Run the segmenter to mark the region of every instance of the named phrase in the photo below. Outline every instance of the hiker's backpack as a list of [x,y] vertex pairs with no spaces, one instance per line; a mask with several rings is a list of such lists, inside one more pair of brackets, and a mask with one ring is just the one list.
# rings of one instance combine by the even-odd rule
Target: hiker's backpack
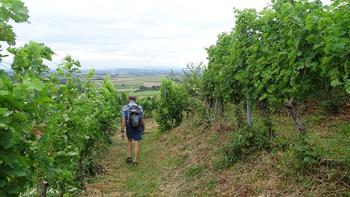
[[130,128],[140,128],[141,124],[141,117],[142,113],[140,107],[137,105],[133,105],[129,107],[128,112],[127,119],[127,123]]

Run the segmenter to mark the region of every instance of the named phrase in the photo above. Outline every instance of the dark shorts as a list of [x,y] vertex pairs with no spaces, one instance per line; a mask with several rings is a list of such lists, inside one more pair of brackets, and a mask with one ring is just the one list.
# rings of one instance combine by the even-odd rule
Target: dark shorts
[[128,140],[132,140],[132,139],[136,141],[140,141],[142,138],[142,134],[141,130],[143,129],[136,129],[128,128],[127,126],[126,131],[126,133]]

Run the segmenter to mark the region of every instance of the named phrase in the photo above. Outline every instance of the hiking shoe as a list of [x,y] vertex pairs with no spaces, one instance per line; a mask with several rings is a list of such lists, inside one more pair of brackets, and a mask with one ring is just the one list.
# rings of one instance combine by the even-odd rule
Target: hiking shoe
[[126,163],[132,163],[132,158],[130,157],[128,157],[126,161],[128,162]]
[[134,161],[133,164],[133,166],[137,166],[138,164],[139,163]]

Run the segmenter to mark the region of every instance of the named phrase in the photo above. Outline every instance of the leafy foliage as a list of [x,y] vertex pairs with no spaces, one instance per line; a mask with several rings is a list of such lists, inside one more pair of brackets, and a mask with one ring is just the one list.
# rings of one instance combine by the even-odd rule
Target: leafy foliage
[[[336,0],[327,5],[318,0],[273,0],[271,5],[258,12],[253,9],[235,10],[236,18],[234,27],[231,32],[219,34],[216,43],[207,49],[208,57],[208,64],[201,73],[189,72],[185,77],[185,84],[192,97],[199,97],[207,102],[208,109],[221,107],[229,103],[234,103],[238,130],[227,145],[221,150],[221,160],[215,164],[218,169],[227,167],[256,151],[275,148],[284,147],[284,166],[287,171],[302,173],[313,172],[323,167],[335,173],[329,176],[348,184],[349,165],[346,152],[348,148],[345,136],[332,138],[328,141],[305,135],[306,131],[298,105],[304,103],[317,100],[318,107],[324,107],[328,113],[338,113],[342,106],[349,101],[349,77],[350,43],[349,24],[350,2],[346,0]],[[282,108],[286,107],[296,126],[304,136],[299,138],[296,142],[288,140],[280,144],[274,138],[271,114]],[[255,104],[255,109],[262,109],[264,126],[258,127],[258,120],[252,128],[240,127],[241,105],[247,100]],[[198,85],[191,79],[197,80]],[[277,143],[276,147],[272,143]]]
[[257,128],[253,127],[245,127],[237,132],[233,133],[230,139],[229,143],[225,144],[225,146],[220,151],[222,155],[220,160],[216,162],[216,168],[220,170],[221,169],[231,166],[236,162],[247,157],[248,156],[257,151],[264,150],[268,150],[272,148],[271,140],[269,140],[269,134],[267,130]]
[[[37,187],[43,183],[47,183],[51,192],[62,195],[68,191],[76,191],[82,188],[86,177],[93,173],[97,157],[111,141],[111,136],[116,127],[115,123],[119,113],[121,103],[119,97],[110,80],[106,78],[100,88],[89,79],[93,76],[93,72],[82,82],[78,77],[80,62],[67,56],[58,67],[56,73],[50,73],[45,61],[50,61],[54,52],[48,47],[43,44],[32,41],[19,48],[9,47],[8,51],[14,56],[11,67],[16,79],[11,78],[2,69],[0,72],[0,196],[17,196],[22,193]],[[16,22],[26,22],[28,18],[28,10],[20,0],[1,0],[0,5],[0,41],[4,41],[11,45],[15,43],[15,35],[8,23],[11,19]]]
[[[335,1],[330,5],[325,5],[320,1],[298,0],[294,1],[276,0],[268,7],[259,12],[253,9],[236,10],[236,20],[234,29],[229,33],[220,34],[216,44],[208,47],[208,65],[203,74],[203,90],[205,97],[209,102],[209,107],[213,107],[216,101],[232,102],[238,106],[236,116],[240,114],[239,105],[248,96],[250,100],[257,104],[264,103],[265,109],[274,110],[286,105],[291,112],[294,120],[301,133],[306,133],[298,109],[298,104],[312,98],[318,98],[322,95],[329,94],[328,99],[332,100],[331,93],[335,87],[340,95],[348,90],[349,84],[349,30],[348,26],[349,14],[349,1]],[[334,106],[332,102],[328,103]]]
[[185,109],[187,101],[187,96],[184,89],[182,85],[170,80],[163,80],[161,85],[160,94],[156,101],[157,105],[156,109],[155,118],[158,124],[160,131],[166,131],[179,125],[183,118],[183,110]]
[[156,108],[156,97],[154,96],[146,96],[148,97],[144,97],[137,100],[139,101],[137,101],[139,105],[141,105],[144,111],[146,117],[152,117],[153,113]]
[[188,63],[190,64],[187,64],[185,69],[184,70],[184,78],[183,82],[185,89],[190,97],[200,96],[202,95],[203,85],[202,78],[204,67],[203,63],[201,63],[197,65],[193,63]]
[[111,133],[115,128],[114,123],[119,113],[117,94],[111,82],[106,78],[100,90],[88,78],[82,83],[75,75],[80,64],[68,56],[59,67],[57,74],[50,76],[50,81],[41,80],[27,75],[22,82],[13,83],[3,72],[1,79],[6,86],[2,86],[1,104],[2,114],[1,119],[2,125],[1,134],[2,138],[1,147],[1,169],[0,173],[2,182],[0,189],[2,193],[11,196],[23,192],[26,187],[34,187],[45,179],[53,189],[74,188],[80,188],[83,184],[84,178],[96,157],[111,140]]
[[[279,167],[287,176],[296,175],[307,175],[316,173],[323,174],[325,179],[332,179],[341,180],[343,183],[348,184],[350,180],[350,171],[349,148],[349,128],[348,124],[346,130],[340,132],[326,140],[314,135],[308,138],[300,136],[301,140],[289,144],[288,148],[282,158]],[[330,169],[327,174],[321,173],[324,168]]]
[[15,43],[16,36],[14,32],[13,31],[13,27],[9,24],[8,24],[10,20],[12,20],[17,23],[22,23],[27,21],[29,17],[27,8],[21,0],[1,0],[0,3],[0,41],[4,41],[8,43],[10,45],[14,45]]
[[48,65],[47,67],[44,63],[44,59],[47,60],[51,61],[52,56],[54,53],[50,48],[41,43],[39,43],[31,41],[23,47],[17,49],[15,48],[11,48],[7,50],[14,55],[14,59],[12,65],[12,69],[16,74],[16,78],[19,79],[23,79],[26,75],[30,75],[34,77],[38,77],[49,70]]

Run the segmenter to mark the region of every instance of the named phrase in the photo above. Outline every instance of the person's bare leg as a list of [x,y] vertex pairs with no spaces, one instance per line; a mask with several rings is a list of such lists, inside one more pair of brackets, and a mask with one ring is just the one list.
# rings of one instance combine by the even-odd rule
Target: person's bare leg
[[137,162],[138,160],[139,145],[139,141],[134,141],[134,162]]
[[128,157],[131,158],[132,154],[132,140],[129,140],[128,138]]

